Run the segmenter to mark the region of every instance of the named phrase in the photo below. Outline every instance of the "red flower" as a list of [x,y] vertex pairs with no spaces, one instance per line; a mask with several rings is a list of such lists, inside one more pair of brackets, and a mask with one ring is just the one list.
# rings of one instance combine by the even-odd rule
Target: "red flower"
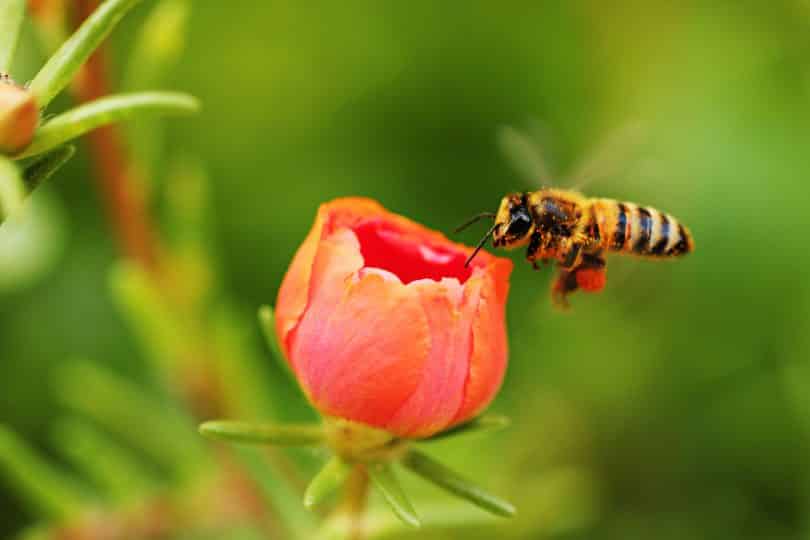
[[481,252],[468,268],[463,265],[472,248],[451,242],[441,234],[387,211],[372,200],[346,197],[321,206],[312,229],[292,261],[280,289],[276,309],[278,338],[299,381],[314,406],[326,415],[361,422],[406,437],[425,437],[476,416],[491,402],[502,382],[507,360],[505,308],[512,262]]

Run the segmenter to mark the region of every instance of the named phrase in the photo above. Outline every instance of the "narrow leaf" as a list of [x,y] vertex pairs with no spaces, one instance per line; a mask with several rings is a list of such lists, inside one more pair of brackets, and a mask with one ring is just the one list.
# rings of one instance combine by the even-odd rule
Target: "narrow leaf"
[[67,145],[58,148],[44,155],[36,160],[25,166],[23,173],[23,180],[27,193],[30,193],[43,182],[49,178],[66,163],[75,154],[75,147],[71,145]]
[[89,361],[73,361],[65,364],[57,373],[57,388],[60,398],[66,405],[92,419],[134,447],[142,450],[181,480],[195,476],[201,468],[208,465],[205,449],[193,431],[191,420],[169,402],[152,395],[126,379],[110,372]]
[[269,305],[265,305],[260,307],[258,315],[262,331],[272,355],[282,367],[283,370],[292,377],[292,371],[279,345],[276,334],[274,309]]
[[[422,528],[436,533],[441,530],[454,533],[452,537],[464,537],[463,531],[474,532],[474,537],[497,537],[493,535],[487,535],[485,527],[492,527],[498,524],[497,519],[489,514],[469,505],[452,502],[420,499],[420,520]],[[364,517],[364,532],[367,538],[378,540],[386,538],[403,538],[403,530],[400,520],[387,509],[370,508]],[[348,525],[345,514],[339,514],[325,521],[317,540],[346,539]]]
[[268,506],[274,509],[283,526],[291,534],[279,536],[284,537],[307,539],[311,538],[316,525],[315,516],[306,510],[301,503],[301,493],[280,471],[280,467],[274,467],[267,458],[267,448],[242,446],[235,448],[235,454],[248,473],[255,481]]
[[308,424],[278,424],[256,423],[233,421],[208,421],[199,426],[199,432],[206,437],[237,443],[294,446],[309,446],[322,444],[324,440],[324,433],[321,426]]
[[134,91],[159,87],[180,59],[185,43],[189,16],[191,11],[190,0],[163,0],[155,5],[141,25],[140,29],[134,39],[122,87],[127,91]]
[[421,440],[425,442],[429,442],[446,439],[453,436],[469,433],[476,432],[502,429],[506,427],[510,424],[509,418],[501,415],[484,415],[445,431]]
[[155,284],[143,267],[131,262],[123,262],[114,266],[110,274],[110,288],[117,308],[137,340],[152,369],[152,374],[156,380],[165,383],[172,374],[178,372],[178,362],[188,357],[182,353],[184,343],[189,343],[188,335],[168,306],[166,300],[156,288]]
[[55,444],[69,460],[93,482],[108,498],[120,503],[130,502],[152,491],[157,484],[150,470],[129,451],[121,446],[100,430],[88,422],[73,418],[58,422],[53,435]]
[[351,471],[351,466],[342,461],[339,457],[336,456],[330,459],[313,479],[309,485],[304,495],[304,504],[307,508],[311,508],[319,504],[340,488],[343,484]]
[[0,73],[6,73],[10,72],[11,63],[13,59],[25,10],[26,0],[0,0]]
[[113,95],[82,105],[55,117],[42,126],[37,132],[31,144],[21,153],[13,156],[17,159],[40,154],[101,126],[128,119],[137,114],[147,113],[160,114],[190,114],[199,110],[199,102],[191,96],[182,93],[166,92],[145,92],[139,93]]
[[128,11],[142,0],[106,0],[91,14],[77,30],[50,58],[31,82],[31,89],[37,97],[38,105],[44,109],[47,105],[61,90],[65,88],[82,65],[101,43]]
[[[142,24],[140,30],[134,40],[124,78],[122,89],[127,92],[138,91],[162,87],[167,77],[173,73],[180,60],[185,43],[189,16],[191,11],[190,0],[163,0],[156,3]],[[155,118],[146,118],[139,121],[128,124],[127,129],[129,145],[132,150],[133,160],[144,173],[143,177],[149,179],[159,175],[151,174],[153,168],[164,151],[164,131]]]
[[512,504],[489,493],[423,453],[412,449],[401,461],[402,465],[418,475],[453,494],[469,501],[485,510],[499,516],[510,517],[515,514],[515,509]]
[[0,156],[0,224],[4,221],[21,207],[24,199],[25,190],[21,174],[16,165],[7,158]]
[[73,483],[71,479],[56,469],[37,454],[13,432],[0,425],[0,478],[5,477],[14,491],[28,503],[36,514],[46,518],[66,518],[77,514],[89,500],[86,491]]
[[[182,155],[175,155],[166,168],[165,179],[165,195],[167,240],[172,250],[181,252],[179,256],[189,252],[193,253],[198,263],[215,267],[206,270],[205,277],[195,277],[192,286],[187,288],[202,287],[202,291],[194,290],[194,302],[210,302],[212,298],[219,296],[217,277],[218,265],[212,252],[212,245],[216,243],[213,233],[211,181],[200,158]],[[143,119],[139,119],[135,124],[143,124]]]
[[221,392],[228,405],[227,410],[233,415],[245,420],[268,418],[279,418],[277,403],[282,404],[278,398],[280,385],[288,386],[287,381],[269,371],[258,342],[250,331],[250,319],[243,318],[235,309],[227,305],[222,305],[213,313],[212,322],[214,327],[212,332],[216,355],[214,355],[217,371],[220,375]]
[[29,526],[24,529],[14,537],[14,540],[53,540],[53,528],[46,523]]
[[420,527],[420,521],[410,502],[404,492],[390,464],[383,464],[372,464],[368,466],[368,472],[376,488],[380,490],[383,496],[397,517],[406,524],[412,527]]

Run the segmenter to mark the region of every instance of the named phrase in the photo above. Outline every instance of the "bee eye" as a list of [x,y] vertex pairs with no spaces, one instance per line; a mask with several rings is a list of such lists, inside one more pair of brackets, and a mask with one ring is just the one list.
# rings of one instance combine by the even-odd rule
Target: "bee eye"
[[511,217],[508,232],[511,236],[515,236],[517,237],[525,235],[529,230],[532,224],[531,218],[525,211],[520,211],[514,213]]

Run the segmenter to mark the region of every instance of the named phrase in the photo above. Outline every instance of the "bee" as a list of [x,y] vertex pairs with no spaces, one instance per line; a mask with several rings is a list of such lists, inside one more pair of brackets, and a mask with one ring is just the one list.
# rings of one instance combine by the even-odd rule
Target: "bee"
[[465,263],[467,267],[490,237],[494,247],[512,249],[526,246],[526,258],[538,269],[538,261],[556,261],[558,274],[552,285],[552,298],[555,304],[561,307],[567,306],[567,295],[578,289],[590,292],[600,291],[606,284],[606,254],[612,252],[656,259],[671,259],[693,252],[694,244],[690,231],[670,215],[653,208],[609,199],[587,197],[576,191],[545,188],[535,191],[509,194],[502,199],[497,213],[481,213],[461,226],[460,230],[484,218],[492,218],[494,222]]

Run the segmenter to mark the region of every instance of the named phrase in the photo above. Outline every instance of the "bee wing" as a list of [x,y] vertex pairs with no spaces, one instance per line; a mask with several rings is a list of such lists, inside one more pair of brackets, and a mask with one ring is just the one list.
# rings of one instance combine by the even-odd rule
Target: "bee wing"
[[569,177],[572,184],[572,189],[579,191],[594,181],[612,177],[626,169],[638,154],[643,144],[647,139],[642,124],[638,122],[630,122],[615,129],[599,142],[573,170]]
[[519,176],[527,182],[534,189],[551,184],[551,169],[540,142],[542,129],[540,125],[535,125],[531,133],[527,133],[510,126],[502,126],[497,133],[497,139],[498,145],[505,156]]

